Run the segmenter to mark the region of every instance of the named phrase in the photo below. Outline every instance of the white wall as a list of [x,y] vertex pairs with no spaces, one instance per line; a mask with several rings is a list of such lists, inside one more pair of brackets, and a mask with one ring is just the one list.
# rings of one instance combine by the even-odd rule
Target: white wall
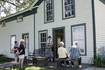
[[86,37],[87,45],[86,44],[87,48],[87,56],[81,56],[83,57],[82,60],[83,63],[91,63],[91,61],[93,57],[93,30],[92,26],[93,28],[92,23],[93,25],[92,20],[92,9],[91,0],[75,0],[76,15],[75,18],[73,18],[62,20],[62,0],[54,0],[54,22],[49,23],[45,24],[44,23],[44,2],[39,6],[36,16],[35,22],[36,26],[35,29],[36,27],[35,34],[36,32],[35,36],[36,34],[35,38],[36,38],[35,40],[36,48],[38,48],[38,31],[43,30],[48,30],[48,35],[52,35],[52,28],[55,28],[65,26],[65,44],[66,48],[70,47],[71,45],[71,25],[73,25],[85,23],[86,25],[86,35],[87,33]]
[[95,14],[96,18],[95,16],[96,20],[95,18],[96,23],[95,21],[96,25],[95,23],[96,27],[96,38],[97,48],[100,48],[104,46],[105,48],[105,4],[103,3],[99,0],[95,0]]
[[34,21],[33,17],[35,16],[31,15],[23,18],[23,22],[18,22],[17,24],[17,20],[16,20],[9,22],[6,23],[6,27],[1,27],[0,25],[0,53],[2,53],[10,57],[11,57],[14,55],[10,53],[10,36],[12,35],[16,35],[16,40],[19,41],[19,39],[23,38],[22,37],[22,33],[29,33],[29,45],[30,51],[33,51],[34,46],[33,42],[34,44],[34,37],[33,39],[34,35],[33,37],[34,30],[34,26],[32,25],[34,25]]

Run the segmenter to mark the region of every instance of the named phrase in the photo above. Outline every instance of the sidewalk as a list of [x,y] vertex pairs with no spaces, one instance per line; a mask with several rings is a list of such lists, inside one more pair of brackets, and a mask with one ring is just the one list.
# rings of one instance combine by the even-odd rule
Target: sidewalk
[[105,68],[99,68],[93,67],[89,67],[85,69],[82,70],[105,70]]

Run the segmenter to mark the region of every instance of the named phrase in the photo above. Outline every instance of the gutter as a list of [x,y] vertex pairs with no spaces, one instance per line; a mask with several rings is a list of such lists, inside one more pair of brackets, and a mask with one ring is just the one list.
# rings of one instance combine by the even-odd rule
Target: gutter
[[95,11],[94,0],[92,0],[92,14],[93,26],[93,43],[94,51],[93,49],[94,53],[94,60],[96,57],[96,33],[95,20]]

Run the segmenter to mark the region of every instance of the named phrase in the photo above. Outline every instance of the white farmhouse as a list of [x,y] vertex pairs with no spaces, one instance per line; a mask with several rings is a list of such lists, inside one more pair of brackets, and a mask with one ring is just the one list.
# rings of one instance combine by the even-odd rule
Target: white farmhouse
[[104,47],[105,45],[105,26],[104,28],[105,19],[104,21],[105,13],[104,15],[105,9],[105,0],[36,0],[31,7],[25,10],[16,13],[1,19],[0,20],[0,54],[4,54],[10,57],[13,57],[13,53],[11,53],[11,49],[13,48],[15,39],[16,40],[19,41],[19,39],[23,38],[25,40],[26,52],[26,56],[27,56],[34,51],[38,53],[41,55],[45,56],[47,54],[45,53],[47,38],[49,36],[51,36],[53,40],[53,47],[54,57],[57,58],[57,49],[59,46],[59,42],[62,41],[65,43],[65,47],[68,51],[69,50],[73,42],[74,41],[78,41],[78,46],[79,46],[82,59],[82,63],[87,63],[92,64],[92,61],[95,57],[97,48]]

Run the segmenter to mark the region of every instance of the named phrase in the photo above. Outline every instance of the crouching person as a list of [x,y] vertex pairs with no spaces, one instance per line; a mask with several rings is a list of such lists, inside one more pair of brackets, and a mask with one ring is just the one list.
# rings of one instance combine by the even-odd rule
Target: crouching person
[[59,57],[58,65],[61,66],[67,64],[69,63],[67,62],[66,61],[66,60],[68,56],[67,51],[64,47],[64,43],[62,42],[60,42],[60,47],[58,49],[58,59]]
[[76,41],[74,41],[72,46],[70,50],[69,49],[70,56],[72,67],[74,66],[75,61],[78,61],[78,64],[80,68],[82,67],[81,62],[80,52],[78,46],[78,42]]

